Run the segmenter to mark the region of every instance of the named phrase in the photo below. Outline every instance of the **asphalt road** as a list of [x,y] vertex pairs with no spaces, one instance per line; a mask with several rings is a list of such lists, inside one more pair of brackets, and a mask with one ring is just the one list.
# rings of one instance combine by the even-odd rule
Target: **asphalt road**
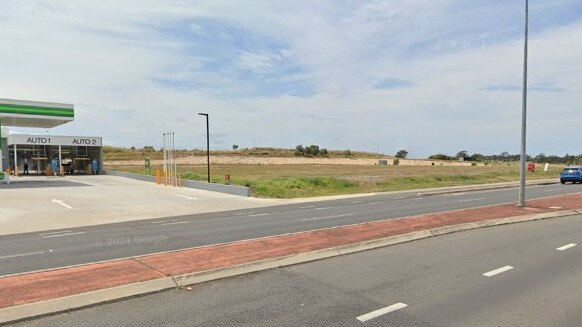
[[[516,201],[517,189],[500,190],[432,196],[419,196],[415,193],[385,194],[365,197],[300,204],[277,206],[247,210],[233,211],[104,225],[63,230],[11,235],[0,237],[0,276],[148,254],[194,247],[332,227],[423,214],[512,202]],[[578,192],[582,192],[582,185],[547,185],[528,187],[529,199]]]
[[196,285],[192,291],[174,290],[18,324],[19,327],[50,326],[350,326],[463,326],[527,326],[580,327],[582,323],[582,215],[563,218],[493,227],[446,235],[359,253]]

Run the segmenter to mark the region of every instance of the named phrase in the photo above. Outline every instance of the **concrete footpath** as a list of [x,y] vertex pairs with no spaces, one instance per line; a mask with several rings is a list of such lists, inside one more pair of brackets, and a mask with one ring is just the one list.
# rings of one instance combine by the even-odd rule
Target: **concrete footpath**
[[269,237],[118,260],[0,278],[0,324],[68,310],[120,299],[266,269],[337,256],[393,244],[464,230],[517,222],[571,215],[582,212],[582,193],[531,200],[527,208],[518,208],[513,204],[499,205],[387,220],[307,232]]

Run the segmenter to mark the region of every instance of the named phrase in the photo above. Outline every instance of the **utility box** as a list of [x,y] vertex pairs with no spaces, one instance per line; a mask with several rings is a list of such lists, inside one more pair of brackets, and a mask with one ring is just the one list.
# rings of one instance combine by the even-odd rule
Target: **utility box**
[[381,159],[379,160],[378,161],[378,165],[382,166],[386,166],[388,165],[388,161],[386,160]]

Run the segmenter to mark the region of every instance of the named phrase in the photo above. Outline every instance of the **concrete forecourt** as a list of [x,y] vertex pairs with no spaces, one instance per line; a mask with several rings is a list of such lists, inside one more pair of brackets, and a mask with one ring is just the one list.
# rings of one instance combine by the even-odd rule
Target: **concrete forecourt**
[[[34,258],[41,266],[29,265],[30,260],[13,259],[19,269],[0,279],[0,289],[4,295],[1,305],[0,314],[6,322],[37,315],[56,312],[136,295],[174,288],[265,269],[341,255],[388,245],[467,229],[576,214],[577,210],[582,208],[582,195],[579,188],[551,185],[531,188],[530,194],[541,199],[531,201],[528,208],[517,208],[513,203],[486,206],[487,202],[505,203],[508,197],[513,199],[515,190],[505,190],[423,197],[416,194],[366,197],[271,207],[253,211],[248,210],[217,213],[207,218],[185,217],[128,225],[124,232],[131,230],[140,233],[141,237],[113,238],[111,244],[99,244],[100,232],[114,231],[115,224],[88,230],[76,230],[45,235],[41,233],[5,236],[7,242],[24,246],[33,238],[46,240],[52,247]],[[248,231],[262,229],[263,238],[199,247],[178,251],[173,251],[118,260],[31,273],[21,273],[52,264],[66,265],[59,253],[78,241],[87,245],[94,242],[101,253],[117,253],[120,258],[126,249],[159,250],[167,246],[171,247],[199,229],[221,226],[222,222],[239,230],[239,235],[248,238]],[[207,245],[221,242],[213,236],[221,234],[208,229],[205,233]],[[390,219],[390,211],[399,206],[400,215],[391,214],[402,219]],[[90,251],[76,258],[92,261]],[[459,210],[442,212],[442,207],[454,207]],[[152,232],[161,237],[155,243]],[[66,257],[76,257],[71,251]],[[30,250],[23,247],[17,250]]]

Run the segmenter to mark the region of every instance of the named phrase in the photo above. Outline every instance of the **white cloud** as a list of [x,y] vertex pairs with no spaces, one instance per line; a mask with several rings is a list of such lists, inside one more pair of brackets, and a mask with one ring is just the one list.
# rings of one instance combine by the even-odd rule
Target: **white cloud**
[[[195,113],[209,111],[217,146],[228,148],[234,143],[244,146],[252,136],[260,137],[262,145],[285,146],[314,143],[330,148],[372,149],[377,142],[383,152],[394,152],[404,147],[417,157],[437,152],[454,153],[461,149],[479,152],[518,152],[520,92],[492,92],[495,86],[521,87],[521,7],[502,1],[468,4],[459,0],[327,1],[299,3],[291,1],[136,1],[38,1],[30,0],[0,4],[0,97],[76,103],[77,118],[74,123],[55,129],[54,133],[104,135],[106,143],[120,145],[159,145],[161,132],[174,128],[180,147],[203,147],[204,123]],[[532,91],[530,99],[530,148],[533,152],[560,153],[581,151],[561,140],[576,137],[576,129],[562,127],[582,125],[578,107],[582,100],[579,59],[582,55],[582,26],[580,16],[536,23],[536,11],[550,12],[557,7],[576,6],[575,2],[564,0],[532,6],[531,83],[546,92]],[[377,90],[373,83],[385,80],[410,81],[410,87]]]

